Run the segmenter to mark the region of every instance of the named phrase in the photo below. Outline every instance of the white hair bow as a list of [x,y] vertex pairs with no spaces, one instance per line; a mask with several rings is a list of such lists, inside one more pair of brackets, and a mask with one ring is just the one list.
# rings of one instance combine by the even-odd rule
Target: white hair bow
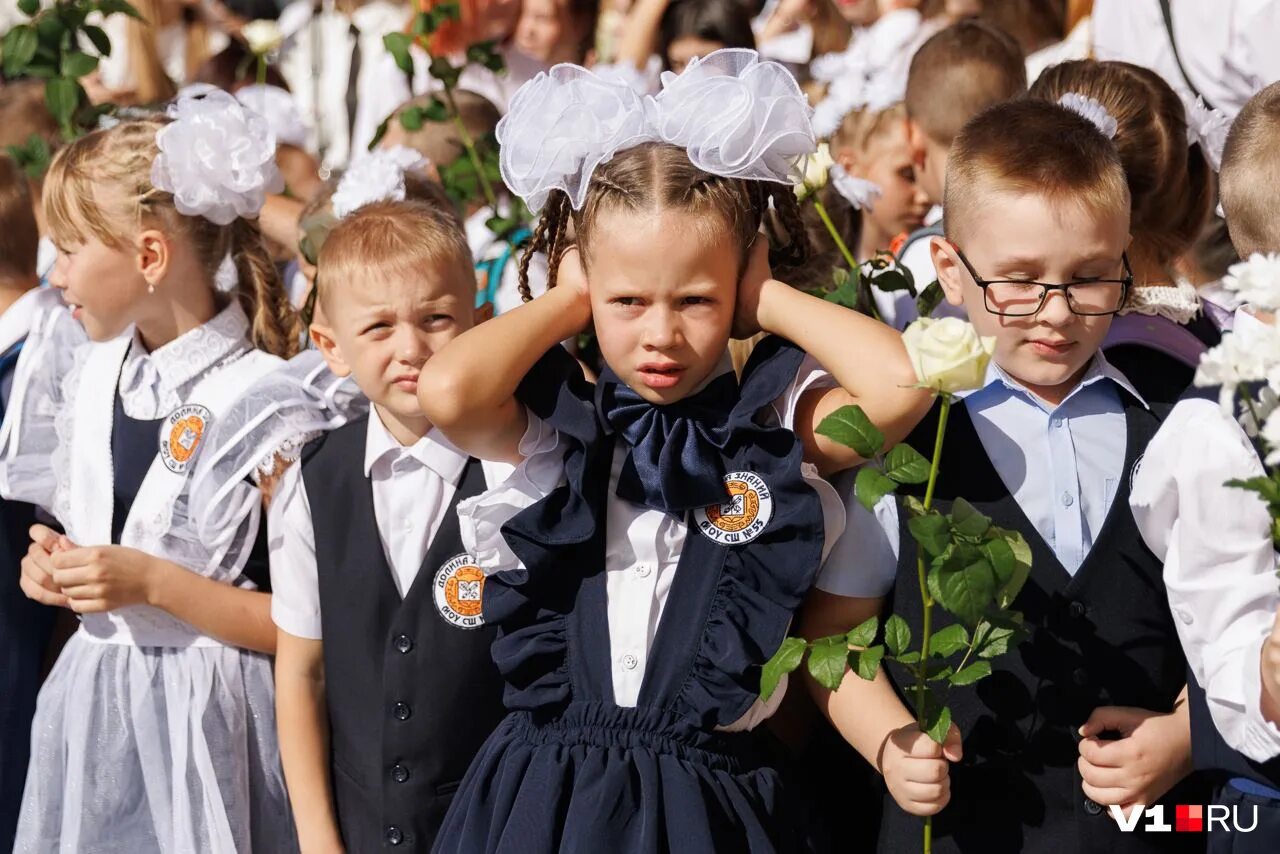
[[1095,126],[1101,134],[1111,141],[1119,130],[1117,120],[1110,114],[1102,103],[1095,99],[1077,92],[1069,92],[1062,95],[1057,102],[1062,107],[1081,116]]
[[619,152],[647,142],[665,142],[685,148],[693,165],[708,172],[726,177],[794,184],[803,176],[806,159],[817,149],[807,99],[790,73],[776,62],[762,61],[754,50],[723,49],[691,62],[682,74],[663,73],[661,92],[656,96],[641,96],[626,85],[603,78],[580,66],[561,63],[524,84],[512,99],[508,113],[497,125],[501,172],[506,185],[535,212],[541,209],[554,189],[564,190],[576,210],[582,208],[593,171]]
[[419,151],[398,145],[362,154],[354,160],[343,175],[332,197],[332,206],[335,217],[341,219],[361,207],[375,202],[388,200],[401,201],[406,197],[405,173],[411,170],[420,170],[429,165],[428,161]]

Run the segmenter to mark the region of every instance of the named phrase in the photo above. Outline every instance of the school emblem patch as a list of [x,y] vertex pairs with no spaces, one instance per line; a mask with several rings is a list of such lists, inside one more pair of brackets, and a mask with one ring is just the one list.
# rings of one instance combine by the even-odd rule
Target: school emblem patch
[[474,557],[465,553],[456,556],[443,565],[435,574],[433,586],[434,600],[439,613],[449,623],[462,629],[475,629],[484,625],[482,610],[482,596],[485,578]]
[[210,410],[198,404],[187,404],[176,409],[166,418],[161,427],[159,439],[159,451],[161,459],[170,471],[180,474],[184,472],[195,455],[204,433],[212,418]]
[[750,471],[729,472],[725,477],[725,484],[729,494],[728,499],[723,503],[695,510],[693,514],[697,528],[707,537],[717,543],[728,546],[744,544],[757,538],[765,529],[770,521],[774,510],[772,494],[763,479]]

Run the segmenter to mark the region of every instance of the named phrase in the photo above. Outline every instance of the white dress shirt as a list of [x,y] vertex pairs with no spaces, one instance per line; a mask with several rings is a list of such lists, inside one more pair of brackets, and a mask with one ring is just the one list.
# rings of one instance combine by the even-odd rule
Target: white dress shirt
[[[606,508],[605,561],[610,652],[614,665],[611,673],[615,704],[628,708],[636,705],[648,658],[674,578],[687,533],[687,520],[624,500],[614,490],[627,450],[621,444],[615,448]],[[530,434],[539,433],[541,437],[509,480],[490,492],[458,505],[463,540],[487,574],[521,566],[499,533],[502,524],[558,487],[564,480],[563,457],[556,433],[530,414]],[[812,359],[807,357],[790,388],[772,406],[771,421],[791,430],[800,398],[808,390],[835,387],[834,379]],[[844,512],[838,493],[807,463],[801,473],[821,498],[825,527],[824,556],[843,531]],[[743,718],[726,729],[750,729],[771,715],[780,702],[785,685],[765,704],[758,701]],[[728,355],[706,381],[733,369]]]
[[[1210,716],[1228,746],[1261,763],[1280,754],[1280,730],[1261,715],[1260,650],[1273,625],[1280,602],[1270,515],[1256,493],[1224,485],[1229,480],[1264,476],[1263,466],[1242,427],[1213,400],[1191,399],[1177,403],[1151,442],[1134,477],[1130,505],[1145,543],[1164,563],[1163,577],[1175,624],[1188,664],[1207,696]],[[1238,312],[1236,324],[1258,321]]]
[[[1110,365],[1099,351],[1074,390],[1056,408],[1032,393],[992,362],[988,370],[986,386],[965,396],[963,402],[993,467],[1022,510],[1068,572],[1074,575],[1086,558],[1104,522],[1123,476],[1127,441],[1126,421],[1119,388],[1141,401],[1140,395],[1119,370]],[[870,514],[853,497],[852,478],[838,480],[846,497],[847,522],[844,536],[825,565],[817,585],[826,592],[851,597],[883,597],[889,592],[896,575],[900,533],[898,508],[893,496],[886,496]]]
[[[363,473],[371,480],[375,518],[383,552],[399,594],[403,598],[414,583],[423,560],[450,507],[468,457],[435,429],[411,446],[403,446],[388,431],[374,406],[368,418]],[[299,465],[294,465],[283,474],[268,511],[269,550],[273,590],[272,615],[277,626],[294,636],[321,639],[320,607],[314,531],[308,497]],[[498,463],[482,463],[488,484],[500,483],[513,467]]]

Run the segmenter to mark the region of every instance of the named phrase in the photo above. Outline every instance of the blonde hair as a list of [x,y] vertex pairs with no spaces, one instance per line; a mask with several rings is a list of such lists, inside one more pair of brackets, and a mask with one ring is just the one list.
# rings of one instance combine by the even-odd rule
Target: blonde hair
[[949,157],[945,185],[946,235],[957,240],[993,191],[1007,191],[1044,196],[1054,200],[1077,204],[1096,213],[1129,212],[1130,202],[1125,173],[1115,146],[1090,121],[1056,104],[1023,98],[990,107],[971,120],[956,138]]
[[1031,97],[1054,102],[1072,92],[1097,100],[1118,123],[1113,143],[1123,164],[1131,198],[1131,231],[1135,242],[1132,251],[1150,258],[1167,267],[1194,245],[1213,205],[1211,171],[1199,145],[1188,147],[1185,109],[1174,90],[1154,71],[1124,62],[1083,60],[1066,62],[1046,70],[1030,89]]
[[114,248],[123,246],[135,230],[150,225],[188,243],[211,278],[227,254],[233,258],[238,276],[236,295],[251,323],[251,339],[257,348],[286,358],[296,353],[299,341],[298,322],[255,220],[239,219],[221,227],[200,216],[184,216],[177,211],[172,194],[155,188],[150,181],[151,166],[157,154],[156,133],[169,120],[158,117],[126,121],[83,137],[63,148],[53,160],[44,186],[43,201],[49,229],[56,242],[77,245],[91,236]]
[[834,153],[842,149],[850,149],[864,153],[874,141],[887,135],[895,130],[905,131],[906,108],[904,104],[899,103],[882,110],[855,110],[846,115],[838,128],[831,138],[831,147]]
[[0,276],[33,279],[37,276],[37,260],[39,236],[33,208],[31,191],[27,177],[14,160],[4,155],[0,155]]
[[379,280],[395,276],[421,279],[427,269],[444,269],[472,298],[477,288],[471,252],[458,218],[447,209],[418,200],[407,199],[403,201],[382,201],[363,206],[338,222],[329,232],[319,253],[317,282],[318,296],[327,313],[333,291],[354,278]]
[[1280,136],[1280,83],[1273,83],[1252,97],[1245,105],[1232,124],[1223,154],[1219,186],[1222,206],[1232,244],[1242,258],[1256,252],[1280,252],[1280,202],[1276,196],[1276,189],[1280,184],[1280,148],[1276,145]]

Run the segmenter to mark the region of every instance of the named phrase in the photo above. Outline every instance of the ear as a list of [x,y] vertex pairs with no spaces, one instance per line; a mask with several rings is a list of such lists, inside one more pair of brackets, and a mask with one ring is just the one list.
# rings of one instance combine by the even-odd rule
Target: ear
[[135,237],[136,258],[138,271],[150,287],[155,286],[163,279],[172,260],[172,248],[168,238],[163,232],[155,229],[145,229]]
[[319,351],[332,372],[339,377],[346,377],[351,375],[351,368],[347,363],[336,340],[332,329],[325,324],[313,322],[309,328],[310,339]]
[[969,274],[959,259],[953,244],[944,237],[931,237],[930,250],[931,256],[940,285],[947,300],[952,305],[959,306],[963,305],[964,288]]
[[851,146],[842,146],[832,152],[833,159],[848,173],[853,174],[859,165],[859,158],[856,151]]

